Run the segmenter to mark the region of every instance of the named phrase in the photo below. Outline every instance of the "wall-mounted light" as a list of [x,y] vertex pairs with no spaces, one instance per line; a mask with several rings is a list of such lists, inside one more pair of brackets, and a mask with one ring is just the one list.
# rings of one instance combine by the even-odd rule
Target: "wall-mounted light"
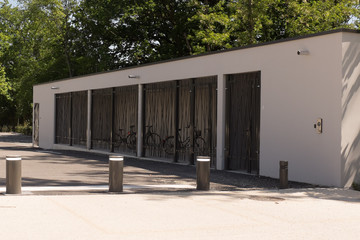
[[298,50],[297,53],[297,55],[308,55],[311,53],[307,50]]
[[140,78],[140,76],[136,75],[128,75],[128,78]]
[[51,89],[54,90],[58,89],[60,88],[56,86],[52,86]]

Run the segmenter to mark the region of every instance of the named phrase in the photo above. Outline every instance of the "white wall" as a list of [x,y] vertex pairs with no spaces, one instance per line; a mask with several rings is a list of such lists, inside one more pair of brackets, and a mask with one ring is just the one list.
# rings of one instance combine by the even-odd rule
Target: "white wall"
[[[276,54],[270,50],[263,55],[271,55],[273,59],[271,64],[267,64],[262,67],[262,92],[261,99],[262,103],[260,137],[261,141],[260,174],[274,177],[278,176],[280,160],[289,161],[289,179],[297,181],[340,186],[340,165],[339,161],[340,155],[340,94],[339,90],[341,77],[341,35],[332,35],[330,36],[323,36],[277,45],[277,51],[283,54]],[[317,134],[313,126],[318,117],[323,118],[324,126],[322,134]],[[296,56],[296,49],[307,49],[311,53],[307,56]]]
[[360,183],[360,88],[360,40],[358,34],[350,33],[344,33],[343,38],[342,50],[343,58],[342,66],[343,66],[342,72],[343,76],[342,87],[342,121],[341,142],[342,184],[343,186],[350,187],[353,181]]
[[[279,160],[289,161],[289,180],[337,186],[341,186],[340,159],[341,91],[342,67],[342,32],[330,34],[261,46],[185,59],[129,69],[56,82],[35,86],[34,91],[34,102],[40,102],[40,146],[44,148],[53,148],[54,130],[54,94],[56,93],[144,83],[182,79],[214,75],[218,75],[256,71],[261,71],[261,116],[260,139],[260,175],[268,176],[277,178],[279,174]],[[317,134],[313,126],[318,117],[324,118],[324,130],[323,134]],[[306,49],[311,53],[306,56],[297,56],[298,49]],[[128,79],[129,74],[140,75],[140,79]],[[49,90],[52,85],[60,88],[57,90]]]

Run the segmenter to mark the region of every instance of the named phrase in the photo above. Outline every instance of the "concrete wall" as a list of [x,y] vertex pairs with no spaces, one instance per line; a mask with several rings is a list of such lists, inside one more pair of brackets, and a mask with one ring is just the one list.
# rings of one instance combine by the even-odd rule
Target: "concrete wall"
[[[268,59],[261,68],[262,74],[261,105],[260,149],[260,175],[278,177],[279,160],[289,161],[289,179],[298,181],[337,186],[340,186],[340,118],[341,110],[340,106],[341,94],[339,90],[341,86],[341,34],[316,37],[277,45],[262,52]],[[317,118],[323,118],[323,133],[318,135],[313,126]],[[311,53],[306,56],[299,56],[295,53],[297,49],[306,49]]]
[[360,184],[360,88],[360,40],[358,34],[344,33],[343,35],[342,52],[343,59],[342,64],[342,111],[341,115],[342,119],[341,136],[341,158],[342,186],[350,187],[354,181]]
[[[224,100],[223,91],[223,75],[255,71],[261,71],[261,115],[260,138],[260,175],[268,176],[277,178],[279,174],[279,160],[289,161],[289,180],[329,185],[341,186],[341,175],[340,150],[342,113],[341,109],[342,65],[342,32],[335,33],[231,51],[128,69],[34,86],[34,102],[40,102],[40,147],[47,148],[54,148],[54,97],[55,93],[138,84],[216,75],[220,81],[218,99]],[[218,123],[218,148],[224,146],[219,141],[225,138],[219,132],[224,132],[224,118],[219,118]],[[319,135],[313,127],[318,117],[323,118],[324,124],[323,133]],[[308,50],[310,55],[297,55],[298,49]],[[133,79],[127,78],[129,74],[141,77]],[[224,165],[221,161],[217,163],[219,170]],[[217,110],[223,109],[223,100]],[[51,86],[59,87],[55,90],[50,90]]]

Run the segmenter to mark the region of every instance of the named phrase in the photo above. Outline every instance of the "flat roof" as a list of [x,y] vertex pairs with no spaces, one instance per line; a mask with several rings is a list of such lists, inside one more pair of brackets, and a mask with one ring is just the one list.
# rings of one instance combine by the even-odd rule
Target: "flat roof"
[[173,58],[168,59],[164,60],[137,65],[106,71],[88,74],[71,77],[57,80],[50,81],[32,85],[37,86],[57,82],[68,80],[81,78],[115,72],[138,68],[147,66],[160,64],[164,63],[177,61],[204,56],[217,54],[245,49],[253,48],[258,47],[275,44],[302,39],[314,37],[343,32],[355,33],[360,34],[360,30],[342,28],[337,29],[316,33],[299,36],[288,38],[281,39],[268,42],[253,44],[250,45],[215,51],[207,52],[195,55],[189,55],[181,57]]

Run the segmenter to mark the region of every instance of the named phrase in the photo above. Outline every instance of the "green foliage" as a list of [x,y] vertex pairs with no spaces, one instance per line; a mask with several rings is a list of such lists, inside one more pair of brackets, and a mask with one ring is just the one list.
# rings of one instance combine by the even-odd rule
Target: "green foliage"
[[75,20],[76,28],[82,30],[80,31],[75,44],[80,52],[77,53],[80,61],[88,65],[88,71],[95,72],[118,68],[182,56],[189,54],[189,45],[186,38],[190,30],[188,19],[193,14],[188,8],[186,0],[175,1],[171,0],[111,1],[100,1],[86,0],[81,2],[78,10],[75,15]]
[[335,0],[249,0],[245,1],[235,0],[76,0],[21,0],[19,6],[11,6],[7,0],[0,3],[0,123],[13,126],[30,120],[32,112],[32,88],[34,84],[86,74],[122,68],[129,66],[189,55],[270,41],[344,27],[357,29],[359,25],[359,2],[352,0],[339,1]]
[[194,50],[190,53],[195,54],[200,53],[208,51],[220,50],[222,49],[231,48],[230,39],[231,32],[230,31],[231,22],[230,18],[226,4],[226,1],[222,0],[213,5],[207,4],[203,4],[201,1],[195,0],[189,2],[189,6],[190,5],[196,9],[196,14],[193,15],[189,20],[192,25],[197,27],[193,28],[192,32],[188,36],[189,41],[191,41],[192,45],[191,50]]
[[25,134],[23,135],[28,135],[28,136],[32,135],[32,127],[30,123],[29,122],[25,122],[25,123],[21,125],[17,125],[15,128],[15,132]]
[[0,127],[0,132],[13,132],[14,130],[15,129],[11,126],[7,125],[4,125]]
[[4,67],[0,66],[0,95],[4,97],[8,100],[10,100],[10,96],[9,92],[11,89],[10,85],[6,78],[5,73]]
[[62,41],[62,26],[64,17],[63,8],[60,0],[23,0],[21,7],[10,7],[5,1],[0,10],[0,29],[6,34],[7,40],[7,48],[3,48],[0,59],[6,71],[6,75],[10,82],[7,87],[7,91],[12,90],[11,95],[16,110],[13,119],[17,119],[21,122],[31,118],[32,112],[31,104],[32,100],[32,86],[35,84],[52,80],[68,77],[66,64],[65,65]]
[[[11,99],[9,92],[11,89],[10,83],[7,80],[4,66],[1,61],[0,63],[0,96],[9,100]],[[0,60],[1,58],[7,50],[9,46],[9,38],[3,31],[4,27],[1,26],[0,29]]]
[[32,127],[29,122],[26,121],[25,123],[20,125],[16,125],[15,127],[10,125],[4,125],[0,127],[0,132],[15,132],[30,136],[31,134],[32,136]]

